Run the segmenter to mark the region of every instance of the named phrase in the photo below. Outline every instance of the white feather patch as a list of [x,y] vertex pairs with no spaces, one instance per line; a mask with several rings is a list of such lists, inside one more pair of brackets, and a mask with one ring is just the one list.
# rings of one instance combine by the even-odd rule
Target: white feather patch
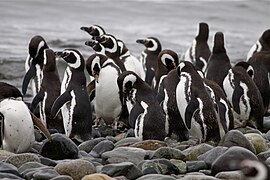
[[148,106],[145,102],[141,101],[140,103],[144,110],[143,114],[140,116],[139,117],[136,121],[135,130],[135,137],[142,139],[143,139],[143,132],[144,118],[147,113]]
[[165,58],[166,60],[166,58],[172,60],[170,61],[174,62],[174,58],[169,54],[163,54],[161,57],[161,62],[166,66]]
[[156,51],[158,47],[158,45],[156,41],[152,39],[146,39],[147,41],[151,41],[153,44],[153,46],[148,48],[146,48],[150,51]]

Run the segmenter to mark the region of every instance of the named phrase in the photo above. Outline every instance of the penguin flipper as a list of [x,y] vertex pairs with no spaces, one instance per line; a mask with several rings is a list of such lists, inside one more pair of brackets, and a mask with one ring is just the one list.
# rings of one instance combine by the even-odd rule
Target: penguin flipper
[[23,78],[22,91],[23,95],[25,95],[27,90],[28,85],[31,79],[36,76],[36,69],[35,65],[32,64],[29,69],[25,75],[24,80]]
[[197,99],[191,99],[191,100],[188,105],[185,112],[185,123],[188,129],[192,128],[191,127],[191,120],[194,115],[199,107],[199,103]]
[[239,88],[235,88],[234,93],[233,91],[232,102],[234,111],[238,114],[240,114],[240,108],[239,103],[241,99],[242,95],[243,97],[244,92],[242,88],[238,87]]
[[56,99],[51,109],[51,118],[53,118],[54,119],[58,113],[61,107],[66,103],[70,101],[71,101],[72,97],[70,93],[70,91],[67,91],[65,92]]
[[134,128],[135,128],[135,124],[138,117],[142,114],[143,114],[144,110],[142,106],[138,103],[136,103],[132,109],[129,116],[129,122],[131,127]]
[[36,95],[33,99],[31,105],[31,111],[33,112],[36,108],[39,102],[40,102],[44,99],[45,93],[43,89],[41,89]]

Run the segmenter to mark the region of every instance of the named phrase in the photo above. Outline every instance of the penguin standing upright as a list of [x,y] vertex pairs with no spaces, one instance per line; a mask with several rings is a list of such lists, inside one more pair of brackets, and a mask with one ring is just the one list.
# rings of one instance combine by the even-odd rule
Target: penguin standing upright
[[99,25],[93,25],[89,27],[84,27],[86,26],[79,28],[82,30],[86,32],[90,35],[91,35],[93,39],[96,37],[106,34],[105,30]]
[[180,80],[177,86],[176,91],[176,98],[177,104],[180,114],[184,121],[186,127],[189,131],[192,136],[199,139],[199,141],[213,141],[214,143],[218,143],[222,137],[220,133],[220,127],[218,123],[219,116],[215,108],[212,100],[208,93],[203,81],[193,65],[189,61],[181,62],[177,68],[177,73]]
[[61,84],[58,72],[56,65],[54,51],[50,49],[46,49],[45,51],[44,49],[44,55],[43,68],[42,73],[43,77],[40,90],[37,94],[32,101],[31,105],[31,109],[32,111],[39,105],[40,114],[40,118],[43,123],[47,128],[52,129],[52,128],[57,129],[60,133],[64,133],[63,120],[61,115],[59,114],[55,119],[51,119],[51,109],[54,102],[60,95]]
[[186,61],[190,61],[196,67],[205,72],[205,68],[206,70],[208,60],[211,54],[211,52],[207,42],[208,41],[209,33],[209,28],[207,23],[201,22],[198,27],[198,32],[190,48],[188,48],[184,56],[184,60]]
[[51,112],[51,115],[54,119],[61,108],[63,119],[65,132],[66,136],[76,140],[80,142],[85,141],[91,138],[92,126],[92,116],[89,98],[88,94],[86,90],[86,78],[84,73],[85,63],[83,57],[80,52],[74,49],[66,49],[61,52],[56,52],[56,55],[61,57],[66,61],[68,65],[65,72],[63,80],[61,86],[61,94],[56,100],[53,105]]
[[270,52],[270,29],[266,29],[268,30],[265,30],[257,42],[252,46],[247,55],[247,61],[257,52],[266,51]]
[[147,48],[142,52],[141,56],[141,60],[142,62],[145,66],[146,76],[145,80],[150,86],[155,87],[156,84],[155,79],[155,72],[157,69],[157,58],[162,49],[161,43],[160,42],[157,38],[153,37],[149,37],[145,39],[138,39],[136,42],[144,45]]
[[22,91],[23,95],[25,95],[27,90],[27,87],[33,76],[34,78],[32,82],[32,88],[33,96],[35,96],[40,89],[42,80],[42,72],[44,57],[44,50],[48,48],[48,46],[46,42],[42,36],[37,35],[33,37],[32,37],[28,46],[29,54],[25,62],[25,68],[26,72],[25,76],[23,80]]
[[[263,118],[264,112],[263,101],[259,90],[254,82],[250,76],[254,74],[253,68],[249,64],[245,62],[240,62],[242,63],[237,63],[234,67],[230,69],[227,75],[224,80],[223,85],[224,90],[228,100],[231,104],[234,111],[234,117],[236,126],[240,127],[244,127],[248,125],[262,130],[263,126]],[[236,122],[237,119],[240,122]]]
[[222,32],[217,32],[214,37],[214,41],[213,50],[211,55],[209,59],[206,71],[206,77],[207,79],[215,81],[219,86],[223,88],[223,81],[228,72],[228,71],[231,67],[230,60],[226,53],[226,50],[224,44],[224,36]]
[[160,106],[154,96],[152,88],[136,74],[131,71],[125,71],[118,77],[117,81],[119,89],[120,96],[122,103],[126,103],[127,105],[130,116],[129,117],[130,126],[134,128],[135,136],[143,140],[151,139],[160,140],[164,140],[166,135],[165,126],[165,117],[163,112]]

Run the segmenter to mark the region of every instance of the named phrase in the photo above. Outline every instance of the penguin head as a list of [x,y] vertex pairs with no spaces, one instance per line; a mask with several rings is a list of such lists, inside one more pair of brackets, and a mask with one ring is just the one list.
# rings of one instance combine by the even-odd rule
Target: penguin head
[[267,50],[270,50],[270,29],[268,29],[264,31],[260,39],[261,42],[264,42],[262,43],[267,45],[269,49]]
[[195,38],[196,40],[207,41],[209,36],[209,28],[207,23],[203,22],[201,22],[200,24],[199,22],[198,28],[198,32],[196,38]]
[[226,53],[224,35],[222,32],[217,32],[214,37],[213,53]]
[[138,43],[143,44],[146,48],[148,50],[154,52],[158,52],[158,54],[161,50],[162,49],[160,41],[156,38],[154,37],[149,37],[145,39],[139,39],[135,41]]
[[119,51],[121,57],[122,54],[123,55],[129,51],[124,42],[123,41],[118,39],[117,41],[119,49],[120,53]]
[[119,76],[117,80],[117,83],[119,88],[120,98],[122,97],[125,98],[129,96],[130,92],[134,87],[135,82],[137,81],[138,77],[134,72],[130,71],[126,71],[124,72],[120,75]]
[[40,54],[43,55],[42,53],[44,49],[48,48],[48,46],[46,42],[42,36],[38,35],[37,35],[33,37],[32,38],[29,43],[28,49],[29,51],[29,55],[33,58],[37,58]]
[[175,67],[177,67],[179,63],[179,59],[177,54],[174,51],[170,50],[169,50],[165,49],[167,50],[163,50],[159,53],[158,60],[160,60],[161,61],[163,65],[165,65],[168,70],[169,71],[175,69],[177,68]]
[[51,49],[46,49],[44,52],[44,61],[43,63],[44,67],[43,71],[50,72],[55,71],[56,67],[55,56],[54,51]]
[[113,35],[109,34],[105,34],[103,35],[95,38],[95,40],[97,40],[103,47],[104,45],[106,55],[110,56],[110,57],[114,55],[118,55],[119,57],[119,52],[117,40]]
[[97,82],[98,80],[99,74],[101,69],[104,64],[108,59],[106,56],[99,54],[94,54],[92,55],[87,59],[86,64],[86,69],[90,75],[94,77]]
[[243,160],[240,164],[241,170],[246,179],[260,180],[265,179],[269,179],[270,171],[269,172],[269,167],[263,162],[257,160],[253,160],[245,159],[247,160]]
[[70,67],[74,69],[83,70],[84,68],[84,61],[83,57],[78,50],[72,49],[65,49],[64,51],[59,52],[59,51],[54,53],[56,54],[54,55],[59,56],[67,62],[69,66]]
[[86,40],[85,45],[92,47],[95,52],[100,54],[104,54],[105,56],[105,50],[104,46],[101,45],[98,41],[94,40],[89,40],[91,41],[87,41]]
[[251,78],[253,79],[254,75],[254,70],[252,66],[247,62],[239,62],[234,66],[237,67],[243,67]]
[[184,72],[188,72],[188,73],[196,71],[195,72],[199,75],[196,70],[194,66],[191,62],[185,61],[181,61],[178,66],[177,69],[177,73],[179,77],[181,77],[181,73]]
[[106,34],[105,31],[101,26],[97,25],[93,25],[89,27],[81,27],[80,29],[86,32],[92,36],[93,37],[101,36],[102,35]]

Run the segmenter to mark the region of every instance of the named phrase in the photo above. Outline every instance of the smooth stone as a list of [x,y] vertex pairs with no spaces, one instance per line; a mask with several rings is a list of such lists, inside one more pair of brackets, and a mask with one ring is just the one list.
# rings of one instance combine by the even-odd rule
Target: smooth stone
[[[27,169],[25,170],[21,173],[24,178],[27,179],[34,179],[34,175],[37,173],[43,171],[41,172],[47,171],[45,172],[52,170],[54,171],[52,178],[53,177],[54,177],[60,174],[56,173],[58,174],[54,175],[55,173],[55,170],[53,170],[53,167],[44,166],[44,167],[33,168]],[[47,179],[51,179],[51,177],[49,178],[45,178]]]
[[270,130],[270,119],[264,119],[263,123],[263,127],[264,131],[265,132]]
[[114,143],[108,140],[105,140],[100,142],[95,146],[94,147],[89,154],[94,157],[98,158],[102,156],[101,155],[105,152],[110,151],[114,149]]
[[173,159],[184,160],[185,158],[185,154],[181,151],[180,150],[168,147],[162,147],[158,149],[157,149],[150,158],[151,159],[159,159],[163,158],[168,159]]
[[35,128],[34,131],[35,141],[40,142],[45,139],[44,135],[41,134],[40,130]]
[[44,143],[40,151],[40,155],[54,160],[71,159],[76,159],[78,158],[79,150],[76,144],[70,139],[63,134],[55,133],[57,134],[53,134],[52,137],[51,141],[47,140],[44,140]]
[[9,157],[14,155],[16,154],[5,150],[0,150],[0,161],[4,161],[5,160]]
[[200,170],[207,169],[207,164],[203,161],[188,161],[186,162],[187,172],[196,172]]
[[131,147],[135,147],[140,148],[146,150],[156,150],[162,147],[166,147],[168,146],[167,143],[163,142],[165,141],[151,140],[146,140],[138,142],[137,142],[129,146]]
[[46,166],[40,163],[36,162],[29,162],[25,163],[21,166],[18,168],[18,172],[21,174],[26,170],[35,168],[46,167]]
[[123,139],[122,139],[115,143],[115,147],[117,148],[118,147],[124,147],[129,146],[133,144],[141,141],[139,138],[131,137]]
[[128,179],[135,179],[143,175],[142,171],[136,166],[133,163],[129,162],[124,162],[120,163],[114,164],[109,164],[104,166],[101,171],[101,173],[106,174],[109,176],[113,177],[118,176],[124,176]]
[[210,167],[215,160],[221,155],[228,150],[228,147],[217,146],[203,154],[202,153],[199,157],[198,155],[198,160],[203,161]]
[[40,152],[40,151],[42,147],[42,142],[38,142],[36,140],[33,144],[32,149],[34,151]]
[[92,150],[95,146],[96,145],[102,141],[106,139],[107,138],[101,137],[99,138],[88,140],[84,142],[83,142],[78,146],[79,150],[82,150],[88,153]]
[[245,180],[245,178],[241,171],[228,171],[224,172],[220,172],[214,176],[216,177],[216,178],[224,180],[233,180],[231,179],[236,180]]
[[138,166],[138,168],[142,171],[144,175],[147,174],[163,174],[165,175],[174,174],[178,175],[180,173],[178,167],[175,165],[170,161],[166,159],[154,159],[152,160],[145,160],[141,162]]
[[122,133],[117,135],[116,134],[115,138],[117,142],[123,139],[126,139],[126,133]]
[[182,177],[178,179],[185,180],[220,180],[216,178],[215,177],[202,174],[187,174],[189,175],[184,175],[186,176]]
[[119,131],[115,129],[110,126],[109,126],[103,125],[105,126],[100,126],[97,128],[96,128],[100,134],[102,138],[103,137],[110,136],[115,136],[119,134]]
[[189,148],[181,152],[185,153],[183,154],[186,155],[186,160],[192,161],[195,160],[199,160],[197,159],[199,155],[203,154],[208,151],[214,148],[214,147],[208,144],[204,143],[202,144],[200,144]]
[[126,132],[125,137],[125,138],[130,137],[135,137],[135,133],[133,128],[131,128]]
[[48,158],[41,156],[40,155],[41,164],[48,166],[53,166],[53,167],[57,165],[57,162],[49,158]]
[[52,180],[72,180],[74,179],[70,176],[66,175],[61,175],[57,176],[51,179]]
[[6,173],[13,174],[17,176],[20,176],[20,173],[16,166],[13,165],[5,162],[0,161],[0,173]]
[[30,179],[36,179],[49,180],[55,177],[59,176],[59,172],[58,174],[54,169],[41,169],[39,170],[32,175],[34,176]]
[[237,146],[232,146],[234,147],[231,147],[224,153],[215,160],[212,164],[211,171],[212,171],[212,175],[215,175],[220,172],[225,171],[230,171],[239,170],[240,168],[240,162],[245,159],[256,160],[258,160],[254,153],[253,153],[249,150],[245,148]]
[[187,171],[187,166],[185,162],[181,160],[172,159],[170,160],[179,170],[179,174],[185,174]]
[[106,140],[108,140],[114,143],[116,143],[118,141],[114,138],[116,137],[110,136],[106,136]]
[[257,154],[258,159],[264,161],[270,157],[270,149],[267,150],[267,151],[259,153],[260,154]]
[[156,174],[149,174],[142,176],[136,180],[174,180],[177,178],[168,175]]
[[21,154],[16,154],[7,158],[6,161],[6,162],[14,165],[18,168],[22,165],[28,162],[39,162],[39,163],[41,162],[39,157],[35,154],[27,153],[23,153]]
[[206,169],[199,170],[199,173],[203,173],[203,174],[211,176],[211,170],[207,169]]
[[66,175],[70,176],[75,180],[80,180],[86,175],[96,173],[96,169],[94,165],[88,161],[79,159],[75,159],[77,160],[68,160],[70,161],[60,163],[56,165],[54,169],[61,175]]
[[94,173],[96,174],[87,175],[82,178],[82,180],[111,180],[113,179],[109,176],[105,174],[98,173]]
[[270,165],[270,157],[268,157],[265,161],[265,162],[269,167]]
[[135,164],[136,165],[143,161],[146,155],[146,151],[142,149],[138,148],[130,147],[120,147],[116,148],[111,151],[106,152],[102,154],[102,159],[107,163],[116,163],[127,162],[131,162]]
[[219,143],[220,146],[230,147],[235,146],[239,146],[245,148],[249,150],[255,154],[256,152],[255,148],[254,147],[250,141],[245,137],[243,133],[242,133],[238,130],[231,130],[225,134]]
[[3,180],[24,180],[24,179],[20,177],[13,174],[5,173],[1,173],[0,171],[0,179]]
[[253,145],[256,151],[256,154],[258,154],[262,152],[267,151],[269,148],[267,144],[265,139],[260,135],[256,133],[247,133],[249,134],[245,134],[245,136]]

